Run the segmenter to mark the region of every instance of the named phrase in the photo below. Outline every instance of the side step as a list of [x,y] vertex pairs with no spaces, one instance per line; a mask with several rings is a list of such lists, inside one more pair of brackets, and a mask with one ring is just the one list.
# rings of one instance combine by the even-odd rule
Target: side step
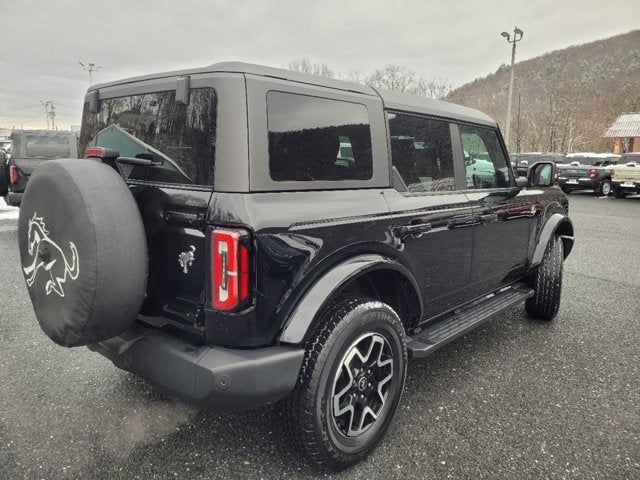
[[410,358],[422,358],[428,356],[446,344],[470,331],[504,310],[517,304],[533,296],[534,290],[523,284],[516,284],[510,287],[489,295],[471,305],[455,311],[442,319],[420,331],[407,339],[407,347]]

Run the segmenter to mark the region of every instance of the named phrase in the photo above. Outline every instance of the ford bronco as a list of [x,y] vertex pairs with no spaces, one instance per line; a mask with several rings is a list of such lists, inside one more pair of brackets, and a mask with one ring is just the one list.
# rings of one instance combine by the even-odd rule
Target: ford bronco
[[60,346],[86,346],[110,359],[115,365],[202,407],[237,411],[276,403],[293,444],[321,468],[338,471],[362,459],[382,440],[400,403],[409,358],[422,358],[496,315],[522,302],[529,316],[546,321],[554,319],[560,305],[563,263],[574,242],[566,195],[553,187],[554,164],[546,161],[530,165],[527,178],[515,178],[500,131],[492,119],[477,111],[452,104],[289,71],[239,63],[222,63],[199,69],[159,74],[93,86],[86,94],[80,140],[85,159],[50,160],[34,171],[22,200],[19,223],[19,244],[23,272],[38,322],[46,334]]

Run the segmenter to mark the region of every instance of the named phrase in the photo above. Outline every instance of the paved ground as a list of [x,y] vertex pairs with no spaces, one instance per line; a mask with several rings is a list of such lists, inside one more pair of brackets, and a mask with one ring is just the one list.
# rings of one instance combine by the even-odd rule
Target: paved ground
[[[429,359],[411,362],[403,404],[385,442],[368,460],[335,478],[379,479],[402,478],[640,478],[640,198],[621,200],[572,194],[571,214],[576,226],[577,244],[566,265],[563,303],[557,320],[549,325],[528,321],[519,307],[445,348]],[[165,396],[130,374],[117,370],[107,360],[82,348],[69,350],[55,346],[40,332],[30,306],[17,261],[15,220],[7,220],[5,208],[0,207],[0,478],[123,478],[313,478],[317,473],[290,453],[280,438],[278,421],[269,409],[235,415],[218,415],[199,411]]]

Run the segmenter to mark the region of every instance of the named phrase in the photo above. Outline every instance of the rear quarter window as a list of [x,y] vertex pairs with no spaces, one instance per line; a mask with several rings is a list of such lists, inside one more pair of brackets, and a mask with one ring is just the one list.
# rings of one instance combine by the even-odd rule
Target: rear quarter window
[[360,104],[303,95],[272,91],[267,93],[267,110],[269,157],[269,174],[273,181],[324,181],[367,180],[372,178],[373,168],[370,125],[367,108]]

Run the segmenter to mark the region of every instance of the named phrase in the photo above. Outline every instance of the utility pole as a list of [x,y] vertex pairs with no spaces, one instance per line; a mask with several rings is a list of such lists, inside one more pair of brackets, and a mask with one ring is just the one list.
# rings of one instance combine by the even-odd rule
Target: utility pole
[[52,130],[56,130],[55,125],[55,108],[53,104],[53,101],[49,100],[50,106],[50,110],[51,124],[51,128]]
[[514,76],[514,68],[516,47],[516,43],[522,39],[523,35],[523,31],[516,26],[513,33],[513,40],[510,33],[502,32],[501,35],[506,38],[507,42],[512,44],[511,64],[507,111],[506,118],[505,141],[508,148],[509,144],[509,140],[511,117],[511,112]]
[[47,124],[47,130],[49,130],[49,120],[50,116],[49,111],[49,106],[51,103],[51,101],[41,101],[41,103],[45,108],[45,113]]
[[517,118],[516,144],[516,152],[519,154],[521,150],[521,137],[520,130],[521,108],[521,95],[519,92],[518,97]]
[[88,71],[89,75],[89,82],[90,86],[93,85],[93,73],[99,69],[103,67],[101,66],[97,66],[93,63],[91,62],[85,65],[85,64],[79,61],[78,62],[85,71]]

